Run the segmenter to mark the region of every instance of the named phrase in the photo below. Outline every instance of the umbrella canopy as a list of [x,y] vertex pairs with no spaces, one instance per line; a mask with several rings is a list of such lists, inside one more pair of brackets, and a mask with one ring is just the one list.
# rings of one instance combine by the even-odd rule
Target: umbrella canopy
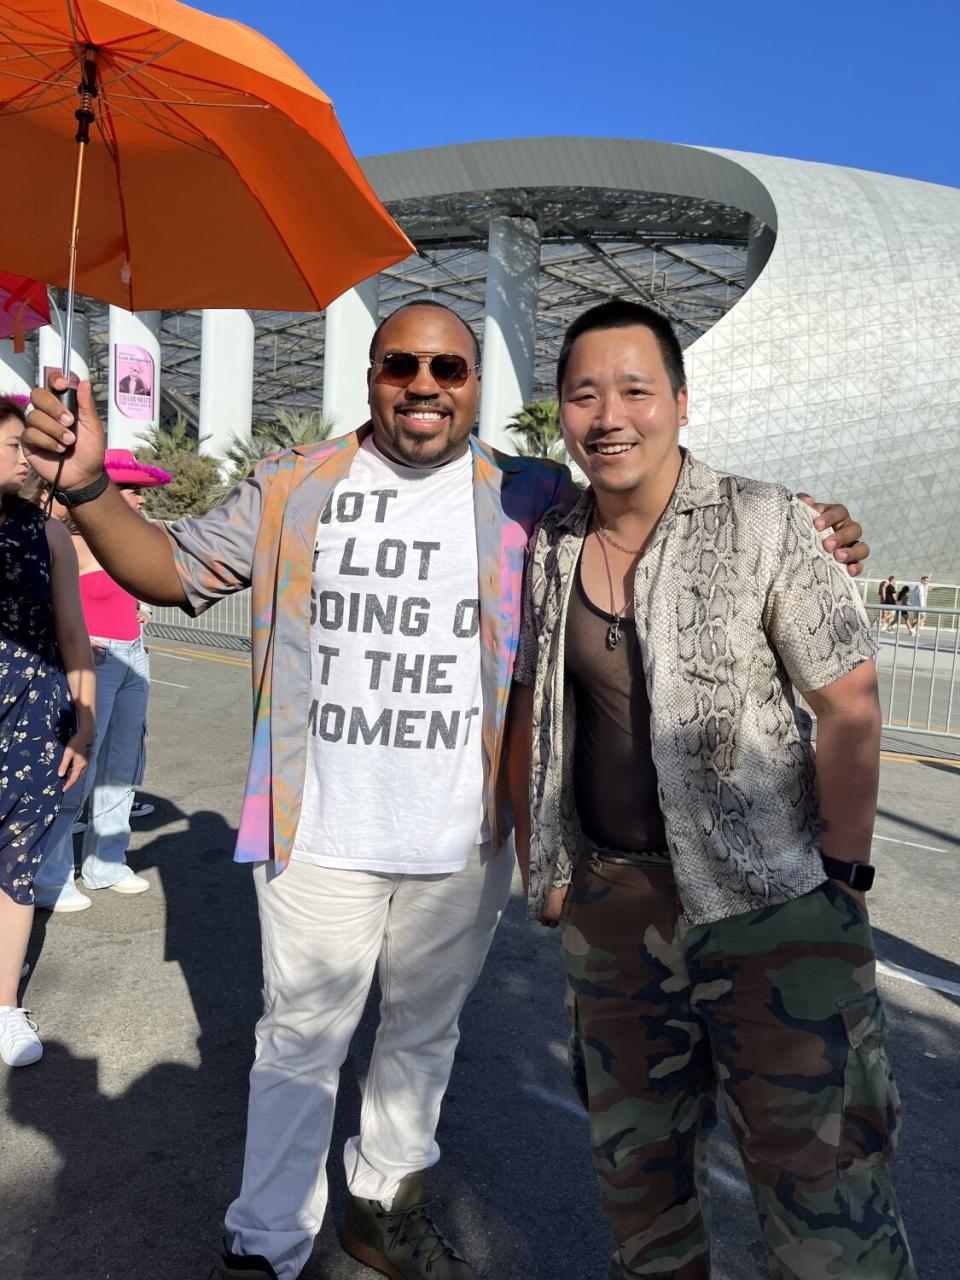
[[0,339],[14,338],[16,350],[23,351],[23,333],[50,323],[49,303],[46,286],[32,279],[0,271]]
[[0,267],[55,284],[67,285],[79,78],[88,47],[96,65],[97,88],[80,205],[76,290],[131,310],[234,307],[317,311],[352,285],[413,252],[413,247],[379,203],[347,144],[329,99],[274,45],[242,24],[214,17],[169,0],[0,0],[0,149],[8,175],[15,176],[0,237]]

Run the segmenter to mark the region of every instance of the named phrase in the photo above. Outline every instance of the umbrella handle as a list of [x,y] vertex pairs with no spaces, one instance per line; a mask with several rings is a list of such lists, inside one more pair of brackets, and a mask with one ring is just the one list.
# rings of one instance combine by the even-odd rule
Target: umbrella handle
[[78,397],[77,390],[74,386],[69,386],[64,391],[57,393],[57,397],[62,405],[73,415],[75,427],[78,416]]

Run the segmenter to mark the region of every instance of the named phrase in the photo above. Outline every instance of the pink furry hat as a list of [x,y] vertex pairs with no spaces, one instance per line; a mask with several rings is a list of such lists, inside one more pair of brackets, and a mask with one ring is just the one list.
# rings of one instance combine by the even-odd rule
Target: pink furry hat
[[130,450],[116,448],[106,450],[104,456],[104,467],[110,479],[117,485],[144,487],[156,487],[168,484],[172,481],[171,475],[161,469],[139,462]]

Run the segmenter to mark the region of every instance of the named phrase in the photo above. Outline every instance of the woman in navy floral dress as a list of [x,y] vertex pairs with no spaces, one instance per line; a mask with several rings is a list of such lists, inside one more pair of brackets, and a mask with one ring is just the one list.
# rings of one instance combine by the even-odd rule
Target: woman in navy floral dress
[[80,602],[77,557],[66,529],[17,495],[29,471],[19,442],[25,425],[22,406],[13,398],[0,397],[0,736],[0,1059],[14,1067],[38,1061],[43,1049],[28,1011],[18,1005],[18,989],[33,917],[33,876],[44,852],[46,840],[65,791],[77,783],[85,767],[87,753],[94,738],[94,667]]

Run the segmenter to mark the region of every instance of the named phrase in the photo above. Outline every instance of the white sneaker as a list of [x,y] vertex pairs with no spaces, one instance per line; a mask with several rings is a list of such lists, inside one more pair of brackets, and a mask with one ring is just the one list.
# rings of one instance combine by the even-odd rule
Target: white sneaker
[[119,881],[106,887],[118,893],[126,895],[134,895],[146,892],[151,887],[150,880],[131,872],[130,875]]
[[19,1007],[5,1006],[0,1008],[0,1059],[9,1066],[14,1067],[29,1065],[38,1061],[43,1056],[43,1046],[37,1034],[37,1024],[30,1019],[28,1010]]
[[37,897],[34,904],[39,908],[49,910],[56,913],[69,913],[82,911],[92,906],[92,900],[80,891],[75,886],[71,885],[60,893],[58,897],[52,901],[46,902]]
[[132,806],[130,814],[131,819],[138,819],[151,815],[155,810],[155,806],[149,803],[140,801],[136,801]]

